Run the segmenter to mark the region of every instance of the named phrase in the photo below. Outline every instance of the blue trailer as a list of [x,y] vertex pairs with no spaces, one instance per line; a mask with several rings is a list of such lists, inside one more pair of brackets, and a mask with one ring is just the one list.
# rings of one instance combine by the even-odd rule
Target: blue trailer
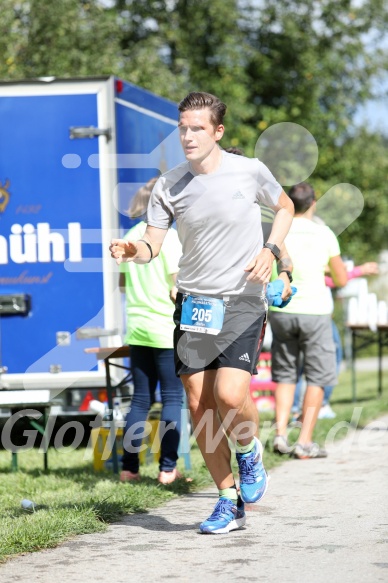
[[177,130],[178,113],[176,104],[114,77],[99,77],[82,79],[43,79],[0,83],[0,370],[0,388],[65,390],[94,389],[105,386],[105,372],[93,355],[84,353],[87,347],[121,344],[124,323],[122,299],[118,287],[118,269],[108,250],[111,237],[122,236],[131,225],[125,213],[136,190],[152,177],[183,161]]

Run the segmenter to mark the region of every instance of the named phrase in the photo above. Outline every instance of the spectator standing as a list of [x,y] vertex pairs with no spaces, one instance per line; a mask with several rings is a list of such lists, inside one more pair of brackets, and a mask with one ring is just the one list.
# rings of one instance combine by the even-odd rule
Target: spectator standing
[[[366,262],[347,271],[347,277],[348,281],[355,278],[376,275],[379,273],[378,264],[375,262]],[[334,385],[324,386],[324,399],[318,417],[319,419],[330,418],[335,418],[336,414],[331,407],[330,400],[334,389]],[[336,358],[337,374],[339,374],[341,364],[343,357],[343,353],[341,337],[338,328],[333,319],[332,320],[333,340],[334,340],[336,352]],[[328,274],[325,278],[325,282],[328,288],[332,289],[336,287],[334,281]]]
[[[181,413],[183,394],[183,387],[180,379],[175,376],[173,338],[174,327],[173,316],[176,293],[175,283],[181,251],[181,246],[175,229],[169,229],[158,257],[151,263],[141,267],[133,262],[121,262],[119,285],[126,298],[127,327],[125,341],[131,348],[131,368],[134,386],[134,392],[130,409],[127,415],[124,439],[123,469],[120,476],[121,481],[127,482],[140,479],[139,466],[139,454],[145,423],[153,400],[158,380],[160,384],[162,407],[160,422],[162,429],[158,481],[163,484],[169,484],[181,477],[176,467],[181,426]],[[151,180],[136,193],[129,211],[130,218],[144,218],[152,189],[157,179]],[[142,220],[127,233],[125,239],[142,239],[147,224]]]
[[[378,264],[375,262],[366,262],[347,271],[347,277],[348,281],[355,278],[379,274]],[[334,389],[334,385],[324,386],[324,396],[322,405],[318,415],[319,419],[329,418],[332,419],[336,417],[336,414],[333,410],[330,404],[330,399]],[[340,333],[334,319],[332,319],[332,325],[333,339],[335,346],[337,376],[339,373],[343,355],[342,343]],[[296,386],[292,411],[297,419],[300,412],[300,406],[303,381],[302,370]],[[331,295],[331,290],[336,287],[332,278],[326,274],[325,279],[328,294],[330,294],[329,300],[332,304],[332,308],[335,309]]]
[[272,348],[272,379],[278,383],[275,394],[277,434],[274,443],[274,450],[280,453],[289,453],[290,449],[287,440],[287,427],[302,358],[307,385],[303,405],[301,420],[302,424],[299,438],[294,450],[295,457],[302,459],[327,456],[326,451],[312,441],[313,432],[323,399],[323,386],[336,384],[336,364],[331,319],[332,306],[328,296],[325,281],[325,269],[328,264],[334,282],[337,287],[345,286],[347,279],[346,268],[341,258],[339,244],[333,232],[327,226],[316,224],[312,219],[315,207],[315,195],[313,187],[307,183],[300,183],[290,189],[289,195],[295,206],[295,217],[285,243],[293,263],[293,280],[298,292],[290,303],[281,310],[271,307],[270,320],[273,335]]

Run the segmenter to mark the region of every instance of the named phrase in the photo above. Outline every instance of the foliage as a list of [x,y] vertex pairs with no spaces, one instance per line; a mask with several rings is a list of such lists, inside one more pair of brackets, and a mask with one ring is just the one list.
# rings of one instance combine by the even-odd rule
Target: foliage
[[62,0],[56,3],[49,0],[19,0],[3,0],[0,18],[0,52],[3,56],[0,62],[0,77],[8,79],[55,76],[61,77],[112,74],[112,67],[117,70],[118,41],[115,15],[103,8],[97,0],[84,1],[76,0]]
[[342,252],[343,254],[353,258],[357,264],[367,261],[376,261],[380,249],[387,246],[388,236],[387,215],[388,217],[388,185],[386,179],[388,174],[387,139],[382,136],[370,134],[367,130],[361,129],[358,133],[348,138],[343,145],[332,151],[332,160],[330,166],[332,170],[331,175],[326,171],[324,176],[327,189],[337,182],[351,182],[360,189],[364,198],[364,209],[359,218],[349,226],[339,238]]
[[319,147],[319,162],[311,180],[323,191],[337,182],[352,182],[362,191],[365,199],[365,211],[343,237],[343,248],[347,254],[368,256],[385,245],[382,221],[387,205],[385,183],[386,167],[383,138],[368,133],[368,127],[356,132],[352,120],[358,106],[373,95],[373,82],[384,74],[388,59],[382,48],[388,19],[387,0],[261,0],[213,0],[209,2],[193,0],[34,0],[3,0],[0,15],[0,78],[11,80],[43,76],[72,77],[114,74],[174,101],[179,101],[189,90],[205,90],[215,93],[228,104],[224,144],[242,147],[249,156],[254,155],[255,144],[261,132],[274,123],[287,121],[301,124],[313,134]]
[[248,65],[251,79],[251,99],[257,106],[262,119],[267,125],[281,121],[294,121],[302,124],[316,137],[320,148],[332,143],[333,138],[338,138],[351,124],[352,115],[359,103],[371,96],[371,77],[383,70],[385,57],[382,49],[376,46],[376,40],[371,37],[367,45],[365,37],[373,31],[378,39],[382,35],[387,21],[386,2],[379,0],[357,4],[348,0],[327,0],[320,2],[309,0],[302,2],[291,0],[265,0],[256,8],[250,7],[251,16],[249,33],[249,41],[254,49]]

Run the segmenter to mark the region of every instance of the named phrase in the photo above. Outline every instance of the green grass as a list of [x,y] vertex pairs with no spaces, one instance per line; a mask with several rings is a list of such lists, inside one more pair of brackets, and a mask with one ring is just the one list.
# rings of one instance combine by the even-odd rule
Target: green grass
[[[0,522],[0,562],[12,555],[53,547],[72,536],[79,534],[105,531],[108,523],[117,520],[123,515],[138,512],[145,512],[168,501],[175,496],[185,494],[202,488],[210,483],[209,475],[197,448],[193,447],[191,454],[192,470],[186,474],[194,479],[190,483],[180,480],[169,486],[160,486],[156,480],[159,466],[155,463],[142,467],[142,482],[137,484],[122,484],[112,472],[94,472],[91,457],[91,450],[83,449],[61,452],[53,448],[49,449],[49,470],[46,474],[43,470],[43,456],[35,449],[18,454],[19,472],[12,472],[10,466],[11,456],[10,452],[0,451],[0,497],[1,501]],[[24,511],[19,503],[25,498],[34,501],[37,506],[35,512]],[[179,468],[184,471],[182,460],[179,460]]]
[[[191,452],[192,470],[185,474],[193,478],[192,482],[179,481],[167,487],[159,485],[156,480],[158,468],[156,463],[142,467],[143,480],[140,484],[121,484],[116,476],[109,472],[95,473],[92,466],[91,449],[68,450],[49,449],[49,472],[44,474],[42,454],[34,449],[18,454],[19,472],[11,472],[11,454],[7,451],[0,451],[0,497],[1,501],[0,522],[0,561],[17,554],[53,547],[74,535],[104,531],[110,522],[120,519],[123,515],[138,512],[145,512],[168,501],[174,497],[198,490],[210,484],[211,480],[197,447],[193,445]],[[350,373],[343,373],[333,395],[332,405],[337,413],[337,419],[318,421],[315,437],[322,445],[329,431],[339,422],[351,422],[355,407],[361,407],[361,415],[357,426],[361,427],[388,410],[388,389],[378,400],[376,374],[358,372],[357,394],[358,400],[355,405],[351,400]],[[272,453],[273,414],[261,414],[261,437],[265,444],[265,463],[267,470],[286,461],[287,457],[279,457]],[[22,509],[20,503],[23,498],[33,500],[37,505],[36,511],[31,513]],[[179,460],[179,469],[184,472],[183,460]],[[345,429],[337,433],[336,438],[343,436]]]

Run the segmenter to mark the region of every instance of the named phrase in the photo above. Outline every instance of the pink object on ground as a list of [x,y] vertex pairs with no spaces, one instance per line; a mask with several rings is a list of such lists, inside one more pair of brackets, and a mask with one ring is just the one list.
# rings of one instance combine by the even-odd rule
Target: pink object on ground
[[171,472],[161,471],[158,476],[158,480],[160,484],[167,485],[173,483],[175,480],[183,477],[181,473],[175,468]]
[[140,481],[141,478],[139,473],[133,473],[129,471],[122,471],[120,474],[120,481],[123,482],[136,481]]

